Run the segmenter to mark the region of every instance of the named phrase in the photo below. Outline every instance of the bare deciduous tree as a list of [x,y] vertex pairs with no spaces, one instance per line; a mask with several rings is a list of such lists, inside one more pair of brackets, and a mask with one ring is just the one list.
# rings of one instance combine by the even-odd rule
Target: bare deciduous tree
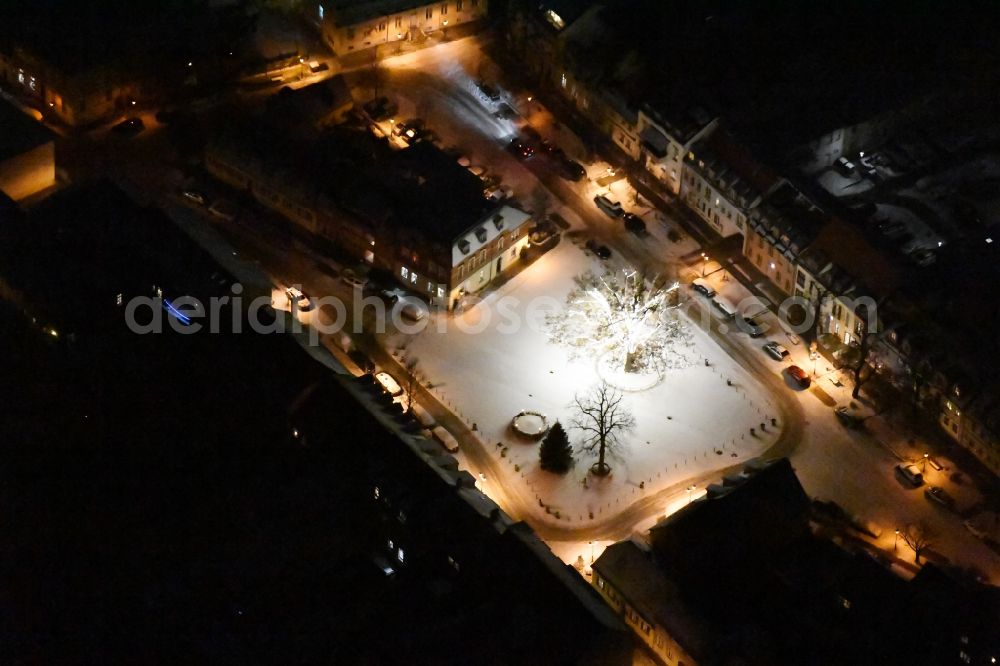
[[403,367],[406,373],[404,380],[407,400],[407,404],[405,413],[408,415],[412,413],[415,391],[419,386],[418,372],[419,360],[415,357],[408,357]]
[[915,523],[908,526],[902,534],[903,540],[914,551],[915,561],[919,565],[921,554],[923,551],[934,543],[933,535],[923,523]]
[[633,430],[636,424],[634,417],[622,404],[623,394],[606,383],[601,383],[582,396],[578,394],[574,396],[574,405],[577,412],[572,422],[572,426],[583,433],[584,438],[580,449],[589,453],[597,452],[598,460],[590,469],[595,475],[604,476],[610,473],[611,467],[606,461],[607,452],[616,452],[623,444],[622,437]]

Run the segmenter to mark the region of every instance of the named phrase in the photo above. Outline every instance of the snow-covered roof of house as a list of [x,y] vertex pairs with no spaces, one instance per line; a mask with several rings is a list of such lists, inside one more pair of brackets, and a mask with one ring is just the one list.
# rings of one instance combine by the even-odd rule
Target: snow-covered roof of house
[[470,227],[456,237],[452,247],[452,266],[457,266],[505,232],[517,229],[531,219],[531,215],[510,205],[504,204],[486,215],[483,219]]

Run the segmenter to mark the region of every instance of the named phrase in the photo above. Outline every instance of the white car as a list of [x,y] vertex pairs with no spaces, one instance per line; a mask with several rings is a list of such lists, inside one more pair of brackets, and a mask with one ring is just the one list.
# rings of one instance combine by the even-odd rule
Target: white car
[[428,311],[427,306],[418,301],[409,299],[402,302],[400,313],[403,317],[415,322],[419,322],[426,318]]
[[395,378],[387,372],[382,371],[375,374],[376,379],[386,393],[394,397],[401,396],[404,392],[404,391]]
[[308,311],[312,309],[313,305],[308,297],[300,290],[294,287],[287,287],[285,293],[288,298],[290,306],[294,307],[300,311]]
[[775,360],[781,361],[789,356],[789,351],[782,345],[774,341],[770,341],[763,346],[764,351]]

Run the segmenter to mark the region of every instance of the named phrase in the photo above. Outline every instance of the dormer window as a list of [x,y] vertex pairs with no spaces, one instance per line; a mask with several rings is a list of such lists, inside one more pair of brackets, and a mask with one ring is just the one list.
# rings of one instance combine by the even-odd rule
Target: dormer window
[[470,250],[470,242],[464,239],[458,242],[458,247],[460,251],[464,254],[468,254]]
[[484,227],[480,227],[475,230],[475,235],[479,242],[482,243],[486,241],[487,237],[487,232]]
[[498,231],[504,228],[504,220],[502,215],[498,214],[493,217],[493,223],[495,227]]

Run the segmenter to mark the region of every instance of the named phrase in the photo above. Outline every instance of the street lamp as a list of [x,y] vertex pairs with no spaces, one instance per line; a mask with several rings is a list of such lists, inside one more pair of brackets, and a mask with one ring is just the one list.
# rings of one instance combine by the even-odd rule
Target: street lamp
[[701,256],[703,260],[703,265],[701,275],[703,279],[706,275],[707,264],[709,259],[706,253],[702,252]]
[[898,540],[900,534],[900,530],[899,529],[895,529],[894,546],[894,552],[897,552]]
[[590,542],[589,540],[590,552],[590,560],[591,566],[594,562],[594,542],[592,539]]
[[930,454],[925,452],[923,455],[922,468],[922,473],[927,471],[926,470],[926,465]]

